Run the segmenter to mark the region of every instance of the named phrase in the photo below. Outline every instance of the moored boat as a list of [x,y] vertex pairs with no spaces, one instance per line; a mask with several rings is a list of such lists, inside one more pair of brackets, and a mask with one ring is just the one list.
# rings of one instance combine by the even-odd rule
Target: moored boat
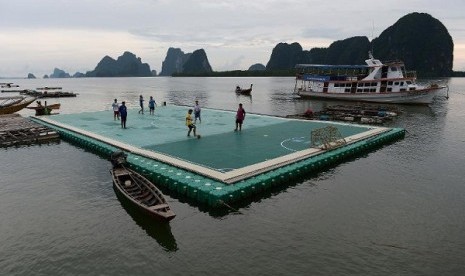
[[11,97],[1,97],[0,100],[0,108],[10,106],[16,104],[20,102],[25,98],[21,96],[13,96]]
[[60,103],[55,103],[57,104],[54,104],[43,106],[40,105],[31,107],[26,107],[29,109],[38,110],[47,108],[50,109],[59,109],[61,105]]
[[37,111],[36,112],[35,116],[48,115],[54,115],[59,113],[51,113],[52,110],[56,110],[60,108],[61,104],[59,103],[47,105],[47,103],[45,100],[45,105],[42,105],[40,101],[37,101],[37,106],[29,106],[25,108],[30,109]]
[[445,89],[447,87],[436,84],[419,85],[416,81],[416,73],[413,71],[406,71],[404,63],[399,61],[383,63],[379,60],[374,58],[369,52],[369,59],[365,60],[366,65],[330,65],[308,64],[297,64],[296,68],[301,71],[297,74],[294,92],[301,97],[306,98],[326,99],[352,101],[405,104],[430,104],[437,92]]
[[2,88],[6,88],[19,87],[19,85],[11,83],[0,83],[0,87]]
[[15,112],[19,111],[23,109],[33,102],[36,98],[24,97],[0,97],[0,115],[7,114],[11,114]]
[[240,86],[236,86],[235,92],[238,94],[246,95],[250,95],[252,91],[252,89],[253,83],[252,85],[251,83],[250,88],[246,89],[242,89]]
[[147,179],[135,171],[130,169],[125,166],[126,160],[126,155],[122,152],[116,152],[112,154],[111,159],[114,168],[110,170],[113,180],[115,191],[126,198],[130,202],[140,210],[150,215],[155,218],[165,221],[170,221],[175,217],[175,213],[171,209],[161,191],[152,183]]

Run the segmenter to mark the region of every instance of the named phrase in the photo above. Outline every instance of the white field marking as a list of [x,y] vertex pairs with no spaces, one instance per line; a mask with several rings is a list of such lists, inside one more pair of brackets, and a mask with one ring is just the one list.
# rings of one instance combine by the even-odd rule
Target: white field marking
[[[285,146],[284,147],[284,143],[286,143],[286,142],[294,140],[298,142],[302,142],[300,141],[301,138],[304,142],[305,141],[305,137],[293,137],[282,141],[280,145],[284,148],[290,151],[295,152],[299,150],[296,150],[289,148]],[[298,139],[300,140],[296,140],[297,139]]]
[[216,169],[221,172],[226,172],[235,170],[237,168],[219,168],[221,169]]

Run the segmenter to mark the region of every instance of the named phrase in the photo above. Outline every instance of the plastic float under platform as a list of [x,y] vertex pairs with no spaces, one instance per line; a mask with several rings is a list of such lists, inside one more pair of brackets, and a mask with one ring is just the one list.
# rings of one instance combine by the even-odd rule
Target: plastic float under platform
[[[317,172],[351,157],[404,137],[406,130],[398,128],[389,128],[321,121],[289,119],[248,113],[244,122],[242,131],[234,131],[235,123],[235,112],[203,108],[201,115],[202,122],[197,122],[197,134],[201,134],[201,139],[187,136],[185,117],[189,108],[184,106],[165,106],[156,108],[154,115],[138,113],[138,109],[128,109],[127,129],[122,129],[118,120],[113,120],[113,111],[86,112],[75,114],[62,114],[51,117],[31,117],[35,121],[57,130],[62,138],[72,143],[107,157],[116,150],[122,150],[128,153],[128,162],[130,167],[143,174],[155,183],[175,192],[186,196],[200,203],[215,207],[257,195],[275,186],[289,184],[306,175]],[[344,141],[335,147],[312,142],[312,133],[330,126],[337,131],[339,141]]]

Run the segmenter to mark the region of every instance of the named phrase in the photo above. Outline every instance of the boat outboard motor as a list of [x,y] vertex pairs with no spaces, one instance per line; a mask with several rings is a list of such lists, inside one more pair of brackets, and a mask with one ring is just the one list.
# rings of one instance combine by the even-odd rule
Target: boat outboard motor
[[114,167],[120,167],[120,166],[125,164],[126,162],[127,154],[122,151],[116,151],[111,154],[110,159],[111,162]]

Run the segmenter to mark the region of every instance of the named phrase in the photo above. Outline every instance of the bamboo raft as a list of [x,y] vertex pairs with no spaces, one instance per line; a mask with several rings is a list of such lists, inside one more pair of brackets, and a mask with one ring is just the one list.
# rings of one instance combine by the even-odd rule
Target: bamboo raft
[[338,105],[325,107],[323,110],[315,112],[308,110],[303,114],[291,115],[285,116],[288,118],[293,118],[313,120],[334,121],[339,121],[352,122],[362,124],[383,124],[388,121],[393,120],[401,112],[399,108],[379,105],[368,105],[364,104],[362,105]]
[[2,93],[25,93],[31,90],[25,89],[10,89],[8,90],[1,90]]
[[73,92],[57,91],[47,92],[49,91],[42,91],[44,92],[33,90],[28,90],[25,92],[21,92],[21,94],[27,95],[39,98],[52,98],[71,97],[75,97],[78,95],[77,94]]
[[59,139],[59,134],[54,130],[36,123],[35,123],[28,119],[16,114],[12,114],[8,115],[0,115],[0,147],[6,147],[25,144],[42,143],[51,141]]

